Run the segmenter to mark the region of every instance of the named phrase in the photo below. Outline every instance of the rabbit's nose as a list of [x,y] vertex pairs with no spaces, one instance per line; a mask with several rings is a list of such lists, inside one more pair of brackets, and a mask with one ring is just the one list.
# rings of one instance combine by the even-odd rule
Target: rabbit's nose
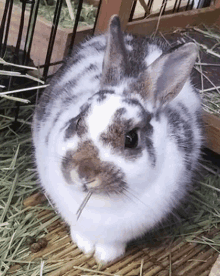
[[79,166],[78,169],[79,178],[84,179],[89,182],[94,181],[100,173],[100,169],[96,166],[92,159],[88,159],[81,161]]

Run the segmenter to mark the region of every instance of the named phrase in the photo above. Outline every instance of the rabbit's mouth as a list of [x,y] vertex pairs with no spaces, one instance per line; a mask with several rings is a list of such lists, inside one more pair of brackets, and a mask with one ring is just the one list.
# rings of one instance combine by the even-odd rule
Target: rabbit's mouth
[[121,168],[120,168],[111,162],[105,161],[101,161],[98,156],[98,152],[95,147],[91,149],[91,144],[84,143],[82,149],[81,147],[76,151],[68,151],[63,159],[62,166],[62,172],[65,179],[68,184],[76,186],[84,192],[90,191],[96,194],[106,194],[106,195],[123,193],[127,188],[126,178],[124,173]]
[[86,182],[83,183],[83,187],[85,192],[91,192],[95,194],[100,194],[107,195],[109,196],[115,194],[123,194],[127,189],[127,185],[125,181],[122,180],[124,179],[120,179],[109,181],[111,180],[106,179],[106,181],[102,181],[99,177],[91,181]]
[[119,170],[121,169],[117,169],[114,165],[107,162],[103,162],[103,168],[96,174],[94,172],[87,174],[84,171],[82,174],[82,170],[88,171],[88,168],[76,167],[69,171],[70,172],[65,171],[64,175],[69,185],[74,185],[83,192],[90,192],[96,194],[101,194],[105,195],[118,194],[124,193],[127,188],[127,184],[125,180],[125,175]]
[[119,194],[123,193],[127,189],[127,185],[125,175],[119,167],[110,162],[96,161],[98,160],[88,158],[88,157],[82,160],[77,159],[75,162],[74,153],[73,155],[69,153],[62,164],[62,172],[65,179],[68,184],[74,185],[83,192],[91,192],[95,194],[101,194],[106,195]]

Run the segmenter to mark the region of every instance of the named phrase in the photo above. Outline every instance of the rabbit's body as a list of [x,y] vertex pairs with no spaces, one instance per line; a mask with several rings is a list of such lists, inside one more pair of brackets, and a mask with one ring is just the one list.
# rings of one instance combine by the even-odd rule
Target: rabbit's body
[[[191,43],[192,50],[187,51],[187,55],[194,51],[193,61],[178,61],[179,66],[189,66],[184,80],[173,81],[171,73],[181,69],[168,70],[166,76],[160,72],[164,65],[163,57],[158,67],[155,61],[165,51],[169,54],[169,50],[158,42],[151,42],[145,38],[138,39],[130,35],[123,35],[126,51],[122,42],[116,42],[117,47],[112,46],[111,38],[115,43],[115,36],[120,35],[120,29],[115,32],[114,28],[118,24],[115,16],[110,26],[110,34],[108,43],[105,35],[97,36],[82,44],[68,60],[45,91],[36,110],[33,125],[33,136],[37,166],[42,186],[49,195],[60,213],[70,226],[72,238],[85,253],[94,253],[99,261],[108,262],[123,254],[128,241],[141,235],[159,222],[176,206],[186,193],[198,163],[202,141],[201,126],[201,108],[200,97],[190,83],[189,76],[197,51]],[[89,190],[92,194],[78,220],[76,213]],[[171,81],[174,88],[172,93],[165,92],[162,96],[150,90],[167,90],[166,82]],[[177,57],[173,56],[164,62],[176,61]],[[160,74],[160,79],[153,80],[156,73]],[[148,90],[147,97],[142,93]],[[152,69],[156,72],[151,76]],[[118,50],[119,56],[114,55]]]

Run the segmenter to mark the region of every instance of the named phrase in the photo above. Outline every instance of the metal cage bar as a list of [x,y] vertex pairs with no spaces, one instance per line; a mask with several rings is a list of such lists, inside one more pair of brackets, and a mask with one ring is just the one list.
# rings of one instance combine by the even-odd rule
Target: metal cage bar
[[93,35],[94,35],[97,23],[98,16],[100,11],[101,3],[102,5],[102,0],[100,0],[99,3],[98,7],[95,21],[93,29]]
[[43,78],[46,79],[48,74],[50,63],[51,58],[53,49],[54,41],[55,43],[55,38],[59,21],[61,11],[63,0],[57,0],[54,16],[53,23],[51,30],[51,32],[48,47],[45,63],[45,65],[43,73]]
[[24,25],[25,14],[26,2],[25,0],[21,1],[22,3],[22,9],[20,21],[19,30],[17,41],[15,49],[14,57],[13,62],[15,63],[19,63],[18,59],[19,51],[20,49],[22,36]]
[[4,11],[1,23],[0,30],[0,53],[1,53],[3,38],[4,33],[4,29],[7,17],[8,10],[10,2],[10,0],[6,0],[5,5]]
[[[138,0],[104,0],[99,2],[97,14],[93,30],[96,34],[105,29],[106,23],[102,23],[104,19],[107,23],[110,12],[108,10],[110,7],[114,13],[118,13],[121,19],[123,29],[127,23],[132,21]],[[32,45],[40,0],[22,0],[22,11],[20,21],[19,32],[16,45],[15,56],[17,56],[21,45],[21,38],[23,34],[25,11],[26,4],[32,4],[27,29],[22,62],[23,64],[27,64],[29,59]],[[51,62],[52,53],[58,26],[63,0],[57,0],[54,15],[48,46],[47,52],[44,65],[43,77],[46,79],[50,67],[52,63]],[[11,19],[12,14],[13,0],[5,0],[5,5],[0,28],[0,55],[3,56],[6,50]],[[83,0],[79,0],[76,14],[76,18],[73,26],[73,30],[69,48],[70,52],[74,44],[83,4]],[[179,12],[182,0],[176,0],[173,7],[172,12]],[[198,4],[199,7],[210,5],[210,0],[200,0]],[[193,0],[188,0],[185,7],[185,11],[193,8]],[[162,14],[167,13],[167,0],[163,0],[162,5]],[[153,5],[153,0],[146,0],[149,10],[151,10]],[[103,19],[103,11],[106,12],[107,17]],[[102,16],[99,16],[101,12]]]
[[31,10],[28,25],[27,32],[24,49],[24,53],[22,62],[23,64],[27,64],[30,58],[30,53],[35,29],[37,17],[40,0],[33,0],[31,4]]
[[[1,27],[1,38],[0,45],[2,45],[3,46],[1,50],[1,57],[4,56],[6,50],[8,37],[10,24],[12,11],[13,5],[13,0],[8,0],[6,3],[3,17]],[[8,5],[7,3],[8,1]],[[5,26],[6,24],[6,28]],[[4,35],[5,33],[5,37]]]
[[76,16],[74,25],[73,30],[71,41],[69,47],[69,51],[70,53],[72,49],[74,44],[76,34],[78,25],[81,12],[83,3],[83,0],[79,0],[78,5]]

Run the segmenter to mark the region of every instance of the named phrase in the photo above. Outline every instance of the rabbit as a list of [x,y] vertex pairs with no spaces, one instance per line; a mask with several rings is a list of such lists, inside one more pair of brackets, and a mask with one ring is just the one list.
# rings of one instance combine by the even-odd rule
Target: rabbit
[[94,255],[98,263],[106,263],[117,260],[125,253],[127,243],[141,236],[158,225],[186,197],[198,167],[203,140],[201,99],[198,92],[191,83],[190,75],[198,54],[198,47],[192,42],[171,48],[163,44],[160,40],[126,34],[121,31],[119,16],[113,15],[110,20],[107,32],[86,40],[76,47],[66,59],[64,64],[50,81],[50,85],[44,91],[35,110],[32,128],[34,151],[37,169],[42,187],[70,228],[71,238],[83,252],[89,256]]

